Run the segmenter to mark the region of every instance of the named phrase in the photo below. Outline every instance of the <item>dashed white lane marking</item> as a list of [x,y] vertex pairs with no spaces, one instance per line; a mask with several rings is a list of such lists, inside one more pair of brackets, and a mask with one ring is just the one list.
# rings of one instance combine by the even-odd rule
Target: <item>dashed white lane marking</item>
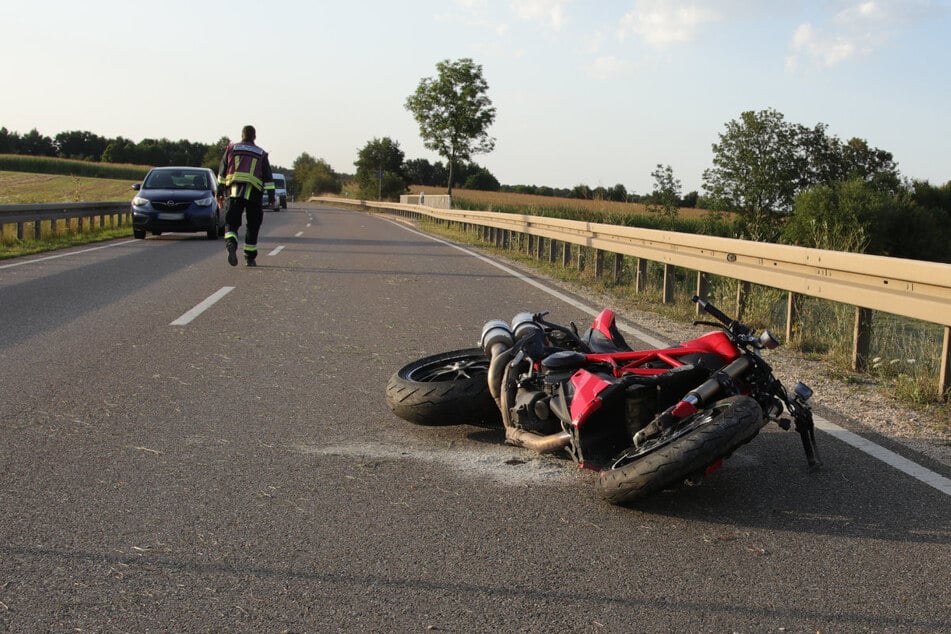
[[4,265],[0,265],[0,270],[5,269],[42,262],[55,259],[77,255],[99,250],[133,243],[138,241],[134,240],[113,243],[81,250],[38,258]]
[[[818,416],[814,416],[816,427],[838,439],[951,497],[951,479],[945,477],[874,443]],[[386,220],[396,226],[414,234],[458,250],[489,264],[525,282],[582,311],[595,316],[599,311],[551,288],[487,257],[455,244],[415,230],[398,221]],[[656,348],[666,347],[670,345],[634,328],[619,323],[619,328]]]
[[277,247],[267,254],[269,256],[274,256],[281,252],[285,247],[283,245]]
[[236,288],[232,286],[223,287],[177,319],[169,324],[172,326],[184,326],[188,324],[221,299]]
[[301,237],[303,235],[303,231],[300,231],[295,234],[295,237]]

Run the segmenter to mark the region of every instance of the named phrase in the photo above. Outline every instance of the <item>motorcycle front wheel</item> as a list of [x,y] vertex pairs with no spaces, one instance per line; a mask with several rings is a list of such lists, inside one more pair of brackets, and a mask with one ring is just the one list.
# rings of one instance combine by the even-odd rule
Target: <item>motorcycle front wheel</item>
[[684,419],[678,426],[665,434],[647,441],[639,447],[630,447],[614,458],[599,474],[597,487],[603,498],[614,504],[627,504],[650,494],[679,483],[688,477],[703,471],[718,460],[727,456],[756,435],[763,423],[763,412],[756,400],[746,396],[733,396],[715,403],[710,407]]
[[398,370],[390,379],[386,387],[386,401],[391,410],[399,417],[410,422],[422,425],[470,424],[474,425],[501,424],[501,415],[489,390],[488,379],[489,360],[480,348],[474,348],[448,352],[419,359]]

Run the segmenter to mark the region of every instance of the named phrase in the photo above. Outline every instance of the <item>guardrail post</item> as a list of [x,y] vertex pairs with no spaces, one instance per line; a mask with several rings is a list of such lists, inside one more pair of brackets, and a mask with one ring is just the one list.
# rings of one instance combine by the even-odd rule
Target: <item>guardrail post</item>
[[786,324],[786,332],[785,334],[786,342],[789,342],[793,340],[794,330],[795,325],[798,321],[799,315],[798,296],[792,292],[787,293]]
[[566,268],[570,266],[571,260],[571,244],[568,242],[562,242],[562,266]]
[[580,245],[578,246],[577,269],[580,273],[585,270],[586,260],[586,248]]
[[939,386],[938,384],[939,398],[942,400],[948,400],[949,394],[949,390],[951,390],[951,352],[948,351],[951,349],[951,326],[945,326],[944,331],[943,344],[939,376]]
[[675,276],[673,267],[669,264],[664,264],[663,277],[663,289],[662,304],[670,304],[674,302],[674,280]]
[[[696,291],[696,295],[706,300],[709,290],[709,280],[707,274],[701,271],[698,271],[697,276]],[[696,313],[699,317],[703,314],[703,310],[698,302],[695,307]]]
[[540,237],[536,239],[536,251],[535,256],[537,260],[541,260],[543,258],[544,248],[545,239]]
[[614,255],[614,261],[613,274],[614,284],[620,284],[622,280],[623,272],[623,261],[624,256],[618,253]]
[[648,267],[648,261],[643,258],[637,258],[635,277],[635,293],[642,293],[646,290]]
[[745,309],[747,299],[750,293],[750,282],[739,281],[737,290],[735,310],[735,319],[742,320]]
[[549,263],[554,264],[557,260],[557,251],[558,241],[550,238],[549,243]]
[[853,346],[852,368],[856,371],[863,372],[867,370],[868,364],[871,341],[872,321],[872,311],[866,308],[856,307]]
[[595,254],[595,278],[600,280],[603,276],[604,270],[604,253],[601,249],[596,249]]

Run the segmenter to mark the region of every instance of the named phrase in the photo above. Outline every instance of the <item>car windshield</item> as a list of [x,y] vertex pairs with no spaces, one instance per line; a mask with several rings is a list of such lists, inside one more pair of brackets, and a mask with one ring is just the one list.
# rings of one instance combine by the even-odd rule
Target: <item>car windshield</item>
[[150,173],[142,187],[148,189],[174,189],[197,190],[211,190],[208,173],[198,170],[158,170]]
[[274,178],[274,184],[276,189],[284,189],[286,188],[285,181],[283,178]]

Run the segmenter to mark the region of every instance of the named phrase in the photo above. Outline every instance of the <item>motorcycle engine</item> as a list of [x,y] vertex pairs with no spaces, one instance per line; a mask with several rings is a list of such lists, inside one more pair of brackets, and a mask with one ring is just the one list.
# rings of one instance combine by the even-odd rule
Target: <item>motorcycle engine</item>
[[511,410],[511,420],[516,427],[541,434],[548,434],[560,431],[561,425],[557,417],[552,414],[550,407],[551,395],[543,389],[535,389],[525,386],[518,389],[516,395],[515,402]]

